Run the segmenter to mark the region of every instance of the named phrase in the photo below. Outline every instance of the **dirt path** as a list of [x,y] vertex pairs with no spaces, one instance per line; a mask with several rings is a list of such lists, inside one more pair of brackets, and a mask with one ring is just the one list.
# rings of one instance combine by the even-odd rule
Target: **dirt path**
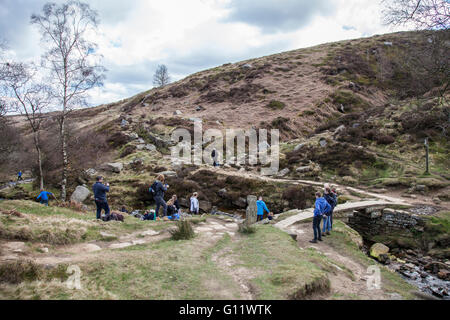
[[[203,170],[207,170],[213,172],[223,175],[230,176],[234,176],[253,179],[261,180],[263,181],[283,183],[297,185],[301,184],[315,186],[319,187],[323,187],[324,183],[323,182],[319,182],[307,180],[294,180],[288,179],[274,178],[266,176],[262,176],[254,173],[237,171],[227,170],[220,168],[213,168],[209,166],[203,166],[191,173],[192,175],[199,171]],[[371,193],[365,190],[360,189],[341,185],[335,183],[331,183],[341,190],[346,190],[358,193],[369,197],[392,202],[401,203],[407,203],[411,200],[406,200],[401,198],[393,197],[388,194]]]
[[393,299],[393,297],[380,290],[368,290],[367,285],[367,269],[361,264],[350,257],[341,254],[328,244],[332,239],[324,237],[324,241],[316,244],[313,244],[309,242],[313,237],[313,231],[310,224],[300,224],[292,227],[288,230],[297,233],[297,240],[298,244],[301,249],[313,248],[320,252],[339,265],[344,266],[352,272],[353,278],[340,267],[335,265],[335,272],[330,272],[329,277],[331,284],[331,292],[329,296],[333,296],[353,299],[356,298],[367,300],[380,300]]

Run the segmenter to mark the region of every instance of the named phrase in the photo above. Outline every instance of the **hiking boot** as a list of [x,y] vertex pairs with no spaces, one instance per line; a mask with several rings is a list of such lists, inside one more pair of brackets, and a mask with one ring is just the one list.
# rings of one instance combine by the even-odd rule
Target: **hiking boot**
[[326,235],[326,233],[324,233],[323,232],[322,237],[325,237]]
[[323,239],[321,238],[319,238],[318,241],[323,241]]
[[312,243],[318,243],[318,241],[316,240],[312,240],[308,242]]
[[327,230],[326,235],[331,235],[330,231],[328,231]]

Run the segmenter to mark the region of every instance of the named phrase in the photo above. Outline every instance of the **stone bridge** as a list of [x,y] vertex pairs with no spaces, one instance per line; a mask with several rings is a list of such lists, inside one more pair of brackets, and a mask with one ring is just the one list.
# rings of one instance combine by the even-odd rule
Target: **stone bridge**
[[[334,215],[347,213],[353,213],[354,211],[358,211],[363,210],[368,213],[373,212],[378,212],[386,208],[394,206],[405,206],[403,207],[411,206],[403,202],[396,202],[380,200],[369,200],[367,201],[353,202],[349,202],[342,204],[336,206],[334,210]],[[292,225],[303,220],[313,218],[314,214],[313,211],[315,210],[312,208],[302,210],[292,210],[285,213],[297,213],[292,216],[281,221],[275,224],[275,228],[276,227],[282,230],[286,230]]]

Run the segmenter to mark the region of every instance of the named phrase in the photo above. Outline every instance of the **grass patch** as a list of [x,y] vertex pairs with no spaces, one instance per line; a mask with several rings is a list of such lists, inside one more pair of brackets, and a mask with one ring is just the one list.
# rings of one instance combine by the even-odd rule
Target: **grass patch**
[[273,110],[281,110],[285,108],[285,103],[275,100],[271,100],[267,107]]
[[172,240],[178,241],[181,240],[189,240],[195,237],[195,233],[189,220],[181,220],[177,222],[176,227],[176,228],[169,231],[172,236]]

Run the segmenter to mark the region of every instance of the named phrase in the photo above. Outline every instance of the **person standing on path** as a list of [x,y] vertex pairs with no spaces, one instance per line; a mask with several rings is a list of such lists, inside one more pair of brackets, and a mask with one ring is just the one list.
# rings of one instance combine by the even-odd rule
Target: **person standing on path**
[[323,231],[322,229],[323,236],[328,235],[330,235],[330,231],[332,230],[332,217],[333,211],[337,203],[337,200],[335,195],[331,190],[329,187],[324,189],[326,190],[325,191],[323,197],[331,207],[331,210],[324,215],[323,220],[324,218],[323,227]]
[[211,156],[211,157],[213,161],[213,165],[214,167],[218,167],[219,166],[218,161],[218,153],[215,147],[212,151]]
[[94,184],[92,188],[93,190],[95,203],[97,208],[97,212],[96,217],[97,219],[101,219],[101,211],[104,210],[105,212],[106,217],[109,217],[110,213],[110,209],[108,204],[107,199],[106,193],[110,191],[110,187],[109,183],[104,184],[103,181],[104,181],[102,176],[98,176],[96,179],[96,183]]
[[326,200],[322,197],[320,192],[315,193],[316,199],[314,213],[313,223],[314,239],[309,242],[313,243],[317,243],[318,241],[322,241],[322,237],[321,233],[320,224],[323,216],[326,212],[331,210],[331,207]]
[[194,193],[190,199],[190,211],[192,215],[198,215],[199,213],[199,207],[198,194],[199,193],[195,192]]
[[159,214],[159,210],[162,205],[163,208],[163,216],[167,216],[167,205],[164,199],[164,194],[167,190],[169,187],[169,185],[165,184],[165,176],[161,174],[159,174],[153,186],[152,185],[152,189],[154,189],[154,198],[156,202],[156,205],[155,214],[158,218]]
[[266,204],[263,200],[262,196],[259,196],[257,203],[256,201],[257,207],[257,221],[261,221],[263,220],[264,212],[265,211],[269,214],[270,212],[266,205]]
[[17,181],[23,181],[23,176],[22,178],[23,174],[21,170],[18,172],[18,176]]

